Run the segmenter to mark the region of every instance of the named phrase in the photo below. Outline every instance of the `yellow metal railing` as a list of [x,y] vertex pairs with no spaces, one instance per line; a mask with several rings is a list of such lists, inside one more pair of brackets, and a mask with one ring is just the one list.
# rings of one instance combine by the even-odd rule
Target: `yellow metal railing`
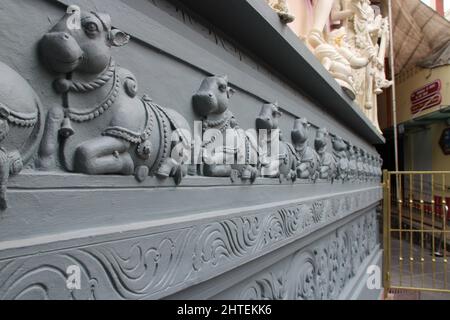
[[383,175],[384,209],[383,233],[384,249],[384,284],[386,295],[391,290],[431,291],[445,293],[450,293],[447,247],[450,246],[447,242],[450,238],[449,213],[448,206],[450,202],[450,171],[436,172],[392,172],[384,171]]

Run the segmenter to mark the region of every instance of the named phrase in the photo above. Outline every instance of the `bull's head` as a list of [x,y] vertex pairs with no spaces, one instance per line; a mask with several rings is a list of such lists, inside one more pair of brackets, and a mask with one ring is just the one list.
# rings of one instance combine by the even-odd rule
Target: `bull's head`
[[225,113],[229,107],[229,102],[235,91],[229,85],[227,76],[214,76],[204,79],[197,93],[193,97],[193,107],[195,112],[199,115],[205,117],[212,114],[217,114],[219,115]]
[[315,142],[315,147],[316,151],[320,154],[324,152],[325,152],[327,145],[327,141],[329,134],[328,129],[324,128],[322,128],[317,131]]
[[350,159],[354,160],[356,157],[356,152],[355,148],[352,143],[349,142],[348,145],[348,154]]
[[129,39],[128,35],[117,29],[112,28],[110,16],[106,14],[93,12],[81,12],[77,6],[70,6],[66,14],[41,40],[39,45],[39,49],[41,57],[46,66],[51,70],[58,73],[70,73],[76,70],[83,73],[96,74],[100,73],[108,67],[111,59],[111,48],[123,46],[128,43]]
[[256,129],[259,130],[274,130],[279,128],[279,119],[282,115],[282,113],[276,103],[271,103],[269,104],[264,104],[261,110],[260,114],[256,120]]
[[344,139],[338,136],[334,136],[332,139],[333,149],[338,152],[345,151],[348,149],[348,145],[347,144],[344,140]]
[[294,128],[291,134],[292,140],[295,143],[304,143],[308,140],[310,124],[306,118],[301,118],[296,120],[294,124]]

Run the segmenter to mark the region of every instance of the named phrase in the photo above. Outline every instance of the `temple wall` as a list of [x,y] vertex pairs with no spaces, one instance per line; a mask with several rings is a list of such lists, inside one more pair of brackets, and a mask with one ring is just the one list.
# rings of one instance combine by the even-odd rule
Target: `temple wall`
[[[130,176],[69,173],[60,162],[50,170],[39,170],[31,160],[21,173],[11,178],[8,184],[8,209],[0,213],[0,299],[274,299],[358,299],[379,298],[380,290],[369,290],[365,284],[367,267],[381,264],[377,208],[382,197],[379,175],[347,179],[281,181],[277,178],[257,178],[254,184],[217,177],[186,176],[178,187],[171,179],[162,180],[151,176],[142,183]],[[201,119],[193,112],[192,97],[204,78],[213,75],[228,75],[229,85],[236,91],[229,106],[242,129],[252,128],[263,104],[277,102],[282,113],[280,127],[284,140],[290,142],[294,121],[303,116],[311,123],[308,144],[313,149],[317,130],[326,127],[333,136],[338,136],[368,154],[377,155],[373,144],[383,142],[382,137],[304,46],[289,29],[278,21],[278,17],[263,0],[222,1],[223,15],[231,17],[234,10],[249,10],[248,27],[242,34],[267,27],[266,51],[258,51],[256,46],[229,33],[225,23],[210,18],[190,0],[185,5],[169,0],[81,0],[65,1],[7,0],[0,3],[0,59],[27,80],[42,102],[44,119],[49,110],[62,104],[61,96],[51,88],[56,75],[43,66],[38,55],[38,42],[64,14],[68,4],[77,4],[83,9],[110,13],[113,26],[132,36],[128,46],[113,49],[114,58],[120,66],[131,71],[138,81],[138,95],[148,94],[159,105],[178,111],[190,123]],[[268,59],[273,52],[278,52],[281,61],[285,54],[296,56],[302,74],[291,74],[274,59]],[[72,290],[67,287],[67,267],[78,266],[81,276],[81,288]],[[216,10],[205,0],[204,10]],[[83,129],[74,123],[75,135]],[[274,48],[271,44],[279,41],[282,46]],[[332,153],[331,136],[327,147]]]

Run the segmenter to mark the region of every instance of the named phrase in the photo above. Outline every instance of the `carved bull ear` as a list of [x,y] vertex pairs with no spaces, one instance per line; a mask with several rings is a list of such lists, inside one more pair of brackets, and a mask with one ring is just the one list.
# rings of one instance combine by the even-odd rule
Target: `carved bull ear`
[[275,108],[273,111],[273,116],[276,118],[281,118],[283,114],[278,108]]
[[227,97],[230,99],[236,92],[233,88],[229,87],[227,89]]
[[67,14],[72,15],[77,13],[81,13],[81,10],[79,6],[75,5],[71,5],[67,7],[66,12]]
[[121,47],[127,44],[128,44],[129,40],[130,40],[130,36],[124,32],[118,29],[112,29],[110,33],[110,42],[112,46],[117,47]]

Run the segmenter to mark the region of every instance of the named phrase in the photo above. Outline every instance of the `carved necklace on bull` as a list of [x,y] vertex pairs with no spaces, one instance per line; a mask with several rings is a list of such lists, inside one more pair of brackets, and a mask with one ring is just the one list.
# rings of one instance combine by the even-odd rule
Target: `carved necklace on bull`
[[[65,118],[60,133],[65,138],[72,136],[74,132],[71,125],[71,120],[80,123],[92,120],[97,118],[110,108],[115,102],[119,94],[120,84],[120,77],[118,77],[116,70],[116,63],[111,58],[109,65],[104,72],[99,75],[93,80],[86,82],[72,80],[72,75],[68,74],[66,78],[57,79],[54,83],[55,90],[58,92],[63,94],[63,105],[65,112]],[[68,101],[68,92],[79,93],[86,93],[94,91],[104,86],[112,80],[113,78],[113,86],[102,102],[89,109],[83,110],[78,110],[70,107]],[[127,83],[125,89],[133,91],[133,84]]]
[[233,128],[238,129],[238,124],[236,119],[231,111],[228,110],[223,114],[223,118],[216,120],[209,120],[207,119],[203,120],[203,132],[205,132],[209,129],[214,129],[219,130],[211,138],[203,143],[201,147],[205,148],[214,143],[218,138],[221,135],[228,129]]
[[[64,94],[64,100],[65,118],[59,133],[63,138],[67,138],[73,135],[74,131],[71,125],[71,121],[81,123],[93,120],[99,117],[113,106],[118,97],[121,84],[120,78],[117,73],[115,60],[111,59],[109,65],[104,72],[91,81],[87,82],[75,81],[71,80],[70,73],[66,79],[59,79],[55,81],[55,87],[57,91]],[[159,164],[161,165],[162,159],[167,157],[170,142],[168,138],[168,124],[164,121],[164,116],[172,122],[176,127],[176,122],[160,107],[152,102],[148,96],[144,96],[142,100],[146,109],[147,117],[146,125],[142,133],[131,131],[125,128],[113,127],[108,128],[102,133],[105,135],[115,137],[137,145],[137,153],[144,159],[148,158],[152,148],[150,141],[148,141],[154,126],[154,121],[151,110],[156,114],[161,122],[161,134],[164,138],[163,151],[161,154]],[[84,110],[78,110],[70,107],[68,104],[67,94],[70,92],[79,93],[86,93],[94,91],[101,88],[111,81],[113,78],[113,83],[112,87],[105,98],[98,104],[91,108]],[[137,93],[137,84],[135,80],[131,78],[127,78],[124,82],[124,87],[128,95],[134,97]]]

